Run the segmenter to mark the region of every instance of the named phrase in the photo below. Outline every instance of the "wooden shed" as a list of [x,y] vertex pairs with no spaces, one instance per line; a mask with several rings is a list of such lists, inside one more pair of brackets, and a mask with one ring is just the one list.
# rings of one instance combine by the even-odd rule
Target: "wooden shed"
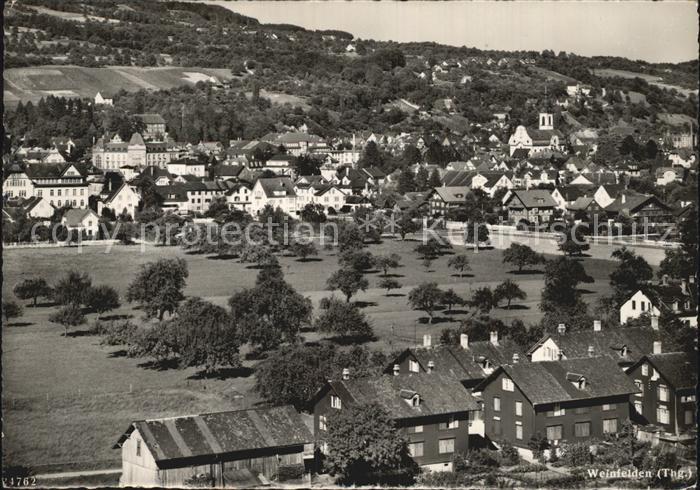
[[290,406],[282,406],[137,421],[133,422],[113,447],[122,451],[122,473],[119,486],[135,486],[181,487],[195,476],[206,486],[248,488],[266,483],[270,479],[275,479],[281,471],[289,474],[305,472],[305,461],[313,459],[313,436],[296,410]]

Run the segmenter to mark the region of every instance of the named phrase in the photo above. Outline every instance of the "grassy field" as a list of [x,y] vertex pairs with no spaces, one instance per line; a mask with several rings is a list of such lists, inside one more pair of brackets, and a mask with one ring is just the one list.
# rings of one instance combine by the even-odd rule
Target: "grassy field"
[[603,68],[605,69],[596,69],[592,70],[596,76],[605,77],[636,78],[640,78],[653,85],[666,89],[674,89],[678,92],[686,96],[692,93],[698,94],[698,89],[691,89],[677,85],[664,83],[663,78],[655,75],[641,73],[615,69]]
[[60,95],[68,97],[93,97],[98,91],[114,93],[122,89],[129,91],[166,89],[187,84],[192,84],[206,76],[214,76],[221,80],[231,78],[230,70],[222,69],[187,67],[164,67],[152,68],[117,66],[95,68],[58,65],[8,69],[3,72],[4,84],[4,104],[15,105],[20,101],[36,103],[40,98],[49,95]]
[[[48,317],[55,307],[41,306],[37,308],[26,307],[23,317],[3,329],[3,396],[5,451],[12,462],[37,466],[39,473],[54,470],[104,468],[118,466],[120,453],[109,448],[133,419],[240,408],[260,402],[252,389],[254,381],[254,361],[245,361],[244,368],[219,378],[202,378],[195,369],[155,369],[144,359],[129,359],[120,348],[101,346],[98,337],[86,335],[79,328],[68,338],[61,337],[62,328],[48,323]],[[391,272],[405,286],[388,297],[376,287],[380,272],[367,273],[370,288],[356,297],[373,323],[377,340],[369,343],[369,347],[392,350],[412,345],[426,332],[438,336],[442,329],[470,315],[466,310],[454,314],[438,313],[434,324],[428,324],[424,313],[410,310],[405,296],[410,288],[424,281],[434,281],[467,297],[474,288],[484,284],[495,284],[509,277],[516,279],[529,296],[519,309],[496,309],[492,315],[505,319],[520,318],[528,322],[539,321],[538,301],[543,282],[541,273],[515,276],[501,263],[501,250],[468,251],[473,269],[461,279],[447,268],[448,255],[438,258],[427,272],[413,250],[416,242],[387,240],[369,248],[373,254],[399,253],[402,257],[403,266]],[[139,246],[116,246],[108,255],[102,246],[83,247],[82,254],[75,248],[5,250],[4,255],[3,297],[9,297],[13,286],[23,278],[38,275],[52,282],[65,272],[74,268],[90,272],[94,283],[113,285],[123,295],[140,265],[160,257],[184,257],[190,270],[185,293],[204,297],[223,305],[231,293],[254,284],[256,271],[233,260],[216,260],[203,255],[189,255],[174,247],[146,247],[143,254]],[[302,263],[292,257],[281,257],[280,261],[287,280],[317,304],[319,299],[330,294],[325,288],[326,279],[338,267],[334,252],[323,251],[317,260]],[[587,287],[586,299],[591,302],[608,290],[607,278],[611,262],[586,258],[583,266],[597,281]],[[141,314],[127,304],[114,313],[134,316],[137,321]],[[315,332],[305,332],[305,341],[316,341],[319,337]]]

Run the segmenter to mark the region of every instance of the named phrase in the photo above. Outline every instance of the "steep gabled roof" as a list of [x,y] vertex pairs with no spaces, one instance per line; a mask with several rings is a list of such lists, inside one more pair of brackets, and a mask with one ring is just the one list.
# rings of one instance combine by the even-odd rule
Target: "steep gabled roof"
[[439,196],[445,203],[450,203],[454,204],[465,203],[466,197],[471,191],[471,188],[466,186],[445,186],[441,187],[436,187],[433,192]]
[[692,389],[694,392],[698,379],[698,358],[696,352],[673,352],[667,353],[651,354],[643,357],[625,371],[629,373],[644,362],[649,362],[659,373],[662,377],[676,389]]
[[290,177],[275,177],[273,178],[261,178],[257,180],[268,198],[291,197],[297,196],[294,190],[294,185]]
[[145,124],[167,124],[163,118],[160,114],[150,113],[146,113],[144,114],[136,114],[133,116],[138,118]]
[[510,195],[506,203],[506,205],[514,199],[519,200],[525,208],[529,209],[533,208],[556,207],[557,205],[551,195],[550,191],[539,189],[533,189],[531,190],[512,190]]
[[636,211],[640,208],[650,203],[654,203],[661,207],[671,210],[670,206],[664,203],[654,195],[635,194],[623,193],[605,208],[606,212],[619,213],[624,210],[632,213]]
[[[578,400],[594,399],[633,394],[639,391],[631,380],[616,364],[612,359],[605,357],[596,357],[583,359],[572,359],[556,361],[508,364],[501,366],[474,389],[481,390],[495,379],[502,373],[510,377],[530,402],[534,405],[550,404]],[[573,373],[586,379],[585,387],[580,388],[568,378]]]
[[244,451],[280,448],[313,443],[313,437],[297,411],[291,406],[253,409],[134,421],[113,447],[118,449],[129,437],[134,429],[138,430],[159,468],[170,467],[169,463],[196,458],[214,457]]
[[78,227],[82,226],[82,222],[87,216],[93,214],[97,219],[97,215],[89,208],[83,209],[71,209],[67,210],[63,216],[63,218],[68,226],[73,227]]

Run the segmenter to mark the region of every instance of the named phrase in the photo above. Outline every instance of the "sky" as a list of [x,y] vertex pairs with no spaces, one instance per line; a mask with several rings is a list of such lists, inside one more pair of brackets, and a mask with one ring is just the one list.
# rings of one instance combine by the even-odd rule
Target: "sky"
[[379,1],[233,1],[209,0],[205,3],[219,4],[239,13],[256,18],[263,23],[283,23],[299,25],[309,29],[339,29],[364,39],[407,41],[432,41],[444,44],[499,50],[544,50],[565,51],[587,56],[610,55],[655,62],[674,62],[689,61],[698,57],[698,28],[697,1],[665,1],[659,2],[627,0],[619,1],[526,1],[506,2],[484,1],[398,2],[389,0]]

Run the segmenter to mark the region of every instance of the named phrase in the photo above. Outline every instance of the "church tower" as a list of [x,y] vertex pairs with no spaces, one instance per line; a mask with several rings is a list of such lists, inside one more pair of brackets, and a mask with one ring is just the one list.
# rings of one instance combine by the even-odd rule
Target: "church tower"
[[541,112],[539,115],[539,130],[554,130],[553,118],[553,114],[546,112]]

